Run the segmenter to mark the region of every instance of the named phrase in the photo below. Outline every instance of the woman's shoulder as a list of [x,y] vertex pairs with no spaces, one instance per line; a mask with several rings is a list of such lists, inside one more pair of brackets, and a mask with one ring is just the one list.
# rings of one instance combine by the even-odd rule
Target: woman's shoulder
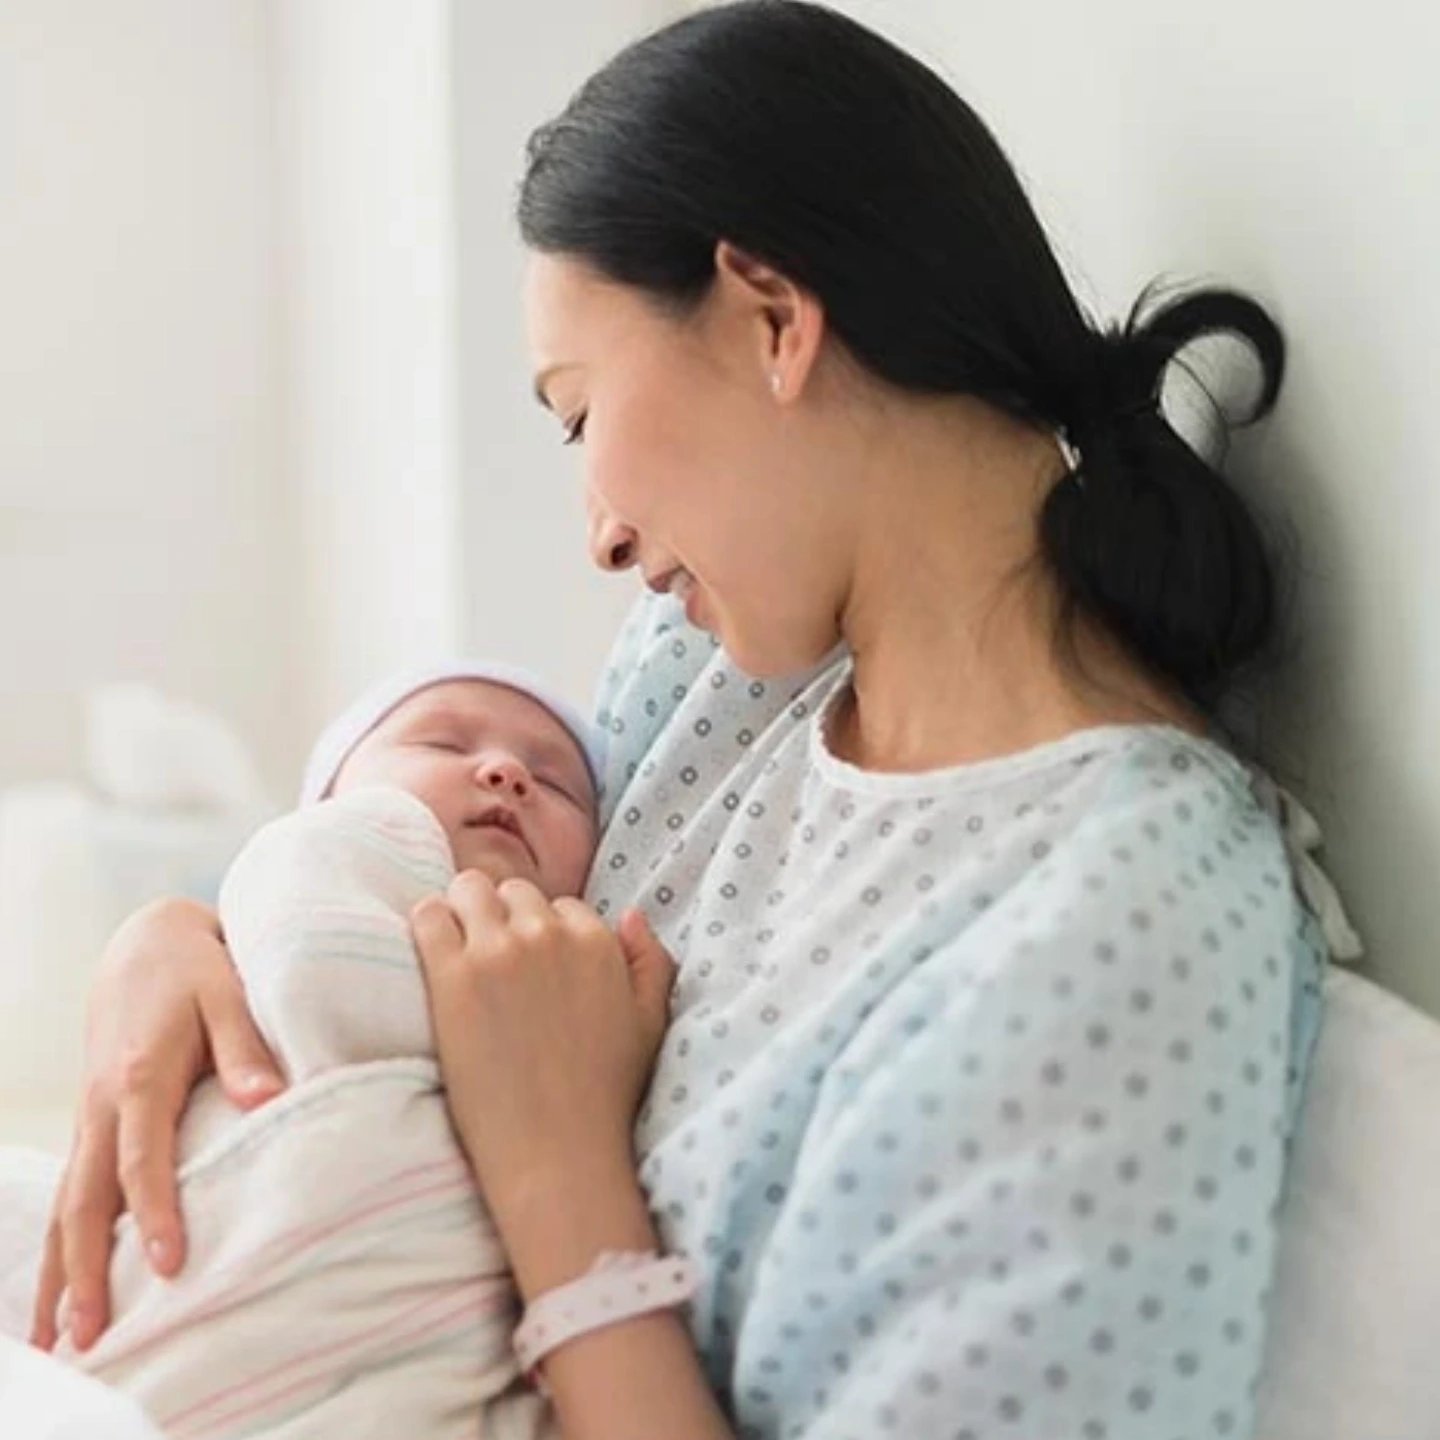
[[1095,736],[1093,752],[1108,783],[1101,795],[1109,801],[1152,799],[1157,796],[1200,798],[1208,812],[1218,819],[1233,819],[1236,813],[1256,807],[1255,773],[1230,750],[1214,740],[1168,723],[1113,725],[1075,733],[1075,740],[1083,743],[1087,736]]
[[1243,762],[1212,741],[1163,725],[1126,725],[1080,732],[1030,753],[1004,783],[1009,799],[1022,795],[976,854],[957,849],[952,889],[928,906],[927,934],[884,1004],[941,1015],[953,1005],[968,1013],[983,995],[1004,1014],[1038,997],[1098,1024],[1112,1007],[1143,1006],[1166,990],[1178,1015],[1186,1000],[1199,1004],[1200,1021],[1231,992],[1248,999],[1263,990],[1310,991],[1325,948],[1297,888],[1287,840]]
[[1136,923],[1141,900],[1180,921],[1228,915],[1230,928],[1240,932],[1249,924],[1272,933],[1292,931],[1302,922],[1285,833],[1265,798],[1263,777],[1218,743],[1168,725],[1119,726],[1095,756],[1085,803],[1064,840],[1033,877],[1038,886],[1050,881],[1080,892],[1072,902],[1087,919],[1106,922],[1119,910]]
[[1265,777],[1219,743],[1168,724],[1126,724],[1081,731],[1053,747],[1052,771],[1060,769],[1064,760],[1085,773],[1077,788],[1079,802],[1063,849],[1070,859],[1088,856],[1112,868],[1137,864],[1176,868],[1190,864],[1208,881],[1253,880],[1262,873],[1270,877],[1270,888],[1278,890],[1285,861],[1285,838],[1273,807],[1267,804]]
[[1122,1018],[1135,1047],[1155,1043],[1155,1026],[1168,1027],[1176,1054],[1189,1054],[1200,1034],[1233,1047],[1286,1057],[1287,1114],[1295,1114],[1318,1019],[1325,940],[1297,884],[1291,841],[1267,802],[1264,777],[1218,744],[1170,726],[1125,726],[1097,740],[1083,806],[1036,862],[1027,866],[982,925],[958,935],[952,955],[937,947],[945,993],[957,982],[963,992],[978,973],[1002,1011],[1044,995],[1092,1037],[1119,1034]]
[[1128,727],[1076,742],[1090,772],[1078,816],[1043,798],[1015,822],[1023,859],[994,861],[982,910],[958,889],[954,907],[941,907],[923,944],[910,947],[902,974],[875,1003],[864,1006],[826,1091],[828,1109],[844,1109],[875,1076],[903,1069],[915,1087],[934,1089],[938,1063],[932,1039],[957,1060],[956,1084],[968,1094],[978,1085],[1045,1089],[1067,1074],[1118,1087],[1125,1095],[1162,1097],[1199,1075],[1232,1070],[1249,1085],[1267,1074],[1288,1130],[1297,1111],[1319,1013],[1320,939],[1295,889],[1279,828],[1252,794],[1245,766],[1217,745],[1166,727]]

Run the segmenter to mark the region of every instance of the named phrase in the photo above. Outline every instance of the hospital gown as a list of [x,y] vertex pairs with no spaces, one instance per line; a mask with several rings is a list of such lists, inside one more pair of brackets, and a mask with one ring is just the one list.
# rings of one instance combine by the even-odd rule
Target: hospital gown
[[688,1317],[703,1366],[740,1437],[816,1440],[1161,1440],[1249,1434],[1274,1250],[1274,1217],[1317,1018],[1323,939],[1295,890],[1282,837],[1238,761],[1211,743],[1164,725],[1098,727],[1012,756],[920,774],[866,773],[834,757],[821,740],[826,709],[851,674],[843,647],[806,673],[771,682],[747,677],[669,596],[645,596],[628,617],[601,683],[597,711],[610,740],[602,841],[587,894],[603,915],[640,904],[680,963],[669,1028],[637,1129],[640,1174],[665,1248],[695,1257],[705,1277]]

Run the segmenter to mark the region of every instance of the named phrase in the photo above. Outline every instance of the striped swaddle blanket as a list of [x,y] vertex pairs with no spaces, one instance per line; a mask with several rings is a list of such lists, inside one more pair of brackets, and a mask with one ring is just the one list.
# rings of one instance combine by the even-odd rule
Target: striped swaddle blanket
[[193,1095],[180,1130],[180,1188],[190,1251],[181,1276],[163,1282],[147,1267],[130,1217],[120,1219],[111,1279],[116,1320],[91,1352],[66,1358],[135,1398],[168,1436],[192,1440],[247,1436],[276,1440],[407,1436],[407,1440],[507,1440],[559,1434],[548,1408],[519,1375],[509,1341],[519,1307],[506,1260],[447,1114],[407,914],[419,897],[448,885],[454,868],[445,831],[425,804],[399,789],[360,789],[283,817],[258,831],[227,874],[220,901],[222,925],[257,1021],[292,1082],[283,1096],[247,1115],[236,1111],[211,1079]]

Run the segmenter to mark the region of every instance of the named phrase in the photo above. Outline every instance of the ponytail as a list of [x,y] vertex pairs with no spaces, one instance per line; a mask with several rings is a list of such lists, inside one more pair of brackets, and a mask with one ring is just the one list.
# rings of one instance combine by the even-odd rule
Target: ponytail
[[832,332],[861,366],[894,386],[917,393],[974,395],[1032,426],[1062,431],[1082,455],[1080,470],[1046,498],[1040,547],[1061,583],[1068,610],[1087,610],[1201,707],[1210,709],[1237,668],[1261,650],[1273,625],[1276,582],[1259,530],[1241,500],[1165,421],[1158,402],[1166,367],[1190,340],[1230,331],[1253,344],[1265,377],[1254,420],[1274,406],[1285,352],[1277,327],[1253,300],[1212,289],[1145,312],[1144,297],[1123,329],[1099,332],[1082,312],[1013,168],[983,121],[939,76],[904,51],[845,16],[804,0],[747,0],[698,10],[635,43],[590,77],[561,114],[530,136],[518,208],[522,237],[538,251],[576,256],[617,283],[635,286],[681,314],[701,303],[713,282],[715,245],[724,238],[819,297]]
[[1275,627],[1276,590],[1272,560],[1254,515],[1227,481],[1178,434],[1160,409],[1160,394],[1167,369],[1180,349],[1203,336],[1227,333],[1250,343],[1261,370],[1260,394],[1250,414],[1235,423],[1251,424],[1272,410],[1283,378],[1285,347],[1279,329],[1258,303],[1229,290],[1204,290],[1152,309],[1143,295],[1123,327],[1095,334],[1090,386],[1079,393],[1062,432],[1078,454],[1078,465],[1047,497],[1039,520],[1043,552],[1061,582],[1070,609],[1078,607],[1104,622],[1151,669],[1173,681],[1196,705],[1213,710],[1231,677],[1263,651]]

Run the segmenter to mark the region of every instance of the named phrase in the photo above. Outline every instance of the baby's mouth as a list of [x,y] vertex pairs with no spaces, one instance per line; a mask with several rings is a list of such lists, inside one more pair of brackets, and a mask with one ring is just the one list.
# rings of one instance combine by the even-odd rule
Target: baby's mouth
[[509,836],[527,850],[533,862],[534,853],[519,822],[511,812],[503,807],[495,806],[484,811],[475,817],[465,821],[465,829],[493,829]]

